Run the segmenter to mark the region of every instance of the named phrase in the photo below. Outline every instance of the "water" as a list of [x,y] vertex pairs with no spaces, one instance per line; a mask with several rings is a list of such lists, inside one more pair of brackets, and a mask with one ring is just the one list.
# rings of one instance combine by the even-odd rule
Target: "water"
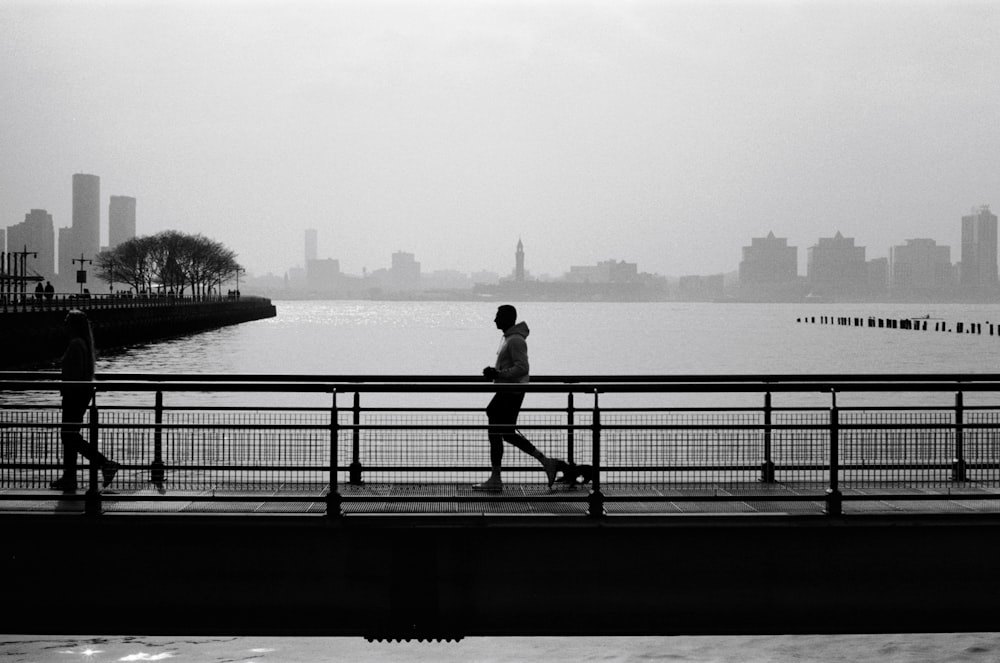
[[[822,315],[863,317],[902,318],[930,315],[948,322],[1000,322],[1000,313],[994,305],[846,304],[842,305],[659,303],[530,303],[519,305],[520,319],[528,322],[532,373],[537,375],[706,374],[901,372],[991,372],[995,366],[989,361],[1000,346],[1000,337],[828,326],[797,323],[796,319]],[[98,371],[249,374],[432,374],[478,376],[482,367],[491,363],[500,337],[492,322],[496,306],[492,303],[420,302],[278,301],[277,317],[106,355],[99,360]]]
[[[633,303],[528,303],[519,306],[520,319],[528,322],[531,369],[533,375],[717,375],[867,373],[981,373],[995,371],[992,358],[1000,347],[998,336],[844,327],[796,322],[804,317],[840,316],[900,319],[927,316],[950,324],[1000,322],[1000,311],[990,305],[862,304],[814,305],[789,304]],[[316,375],[451,375],[479,379],[482,367],[493,362],[500,335],[493,323],[495,302],[432,302],[278,301],[277,317],[104,355],[99,359],[99,373],[123,372],[248,375],[257,374]],[[804,395],[776,397],[775,406],[828,404],[826,398]],[[322,397],[277,396],[270,401],[328,406]],[[392,396],[396,403],[442,405],[443,397]],[[940,397],[904,396],[898,404],[939,404]],[[730,398],[732,405],[760,405],[759,397]],[[673,397],[672,405],[704,404],[695,397]],[[483,399],[451,397],[450,404],[475,405]],[[533,395],[530,405],[549,406],[552,398]],[[366,405],[384,405],[389,401],[366,395]],[[858,398],[845,397],[840,404],[849,406]],[[102,402],[116,403],[120,398],[112,396]],[[612,396],[603,405],[617,405]],[[630,395],[632,405],[643,400]],[[208,401],[224,400],[210,395]]]

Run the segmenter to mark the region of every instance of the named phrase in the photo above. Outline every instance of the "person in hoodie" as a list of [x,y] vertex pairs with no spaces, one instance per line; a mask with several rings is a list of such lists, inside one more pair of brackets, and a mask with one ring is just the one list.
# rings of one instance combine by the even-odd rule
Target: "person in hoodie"
[[[557,460],[548,458],[529,441],[516,431],[515,426],[525,394],[523,390],[503,389],[495,394],[486,409],[489,424],[488,433],[490,449],[491,474],[487,480],[472,487],[478,490],[498,491],[502,489],[501,468],[505,441],[538,460],[542,465],[551,488],[561,463]],[[529,382],[529,365],[526,338],[530,332],[525,322],[517,323],[517,311],[512,305],[503,305],[498,308],[494,322],[497,328],[503,332],[503,339],[497,353],[496,364],[483,369],[483,376],[499,384]]]

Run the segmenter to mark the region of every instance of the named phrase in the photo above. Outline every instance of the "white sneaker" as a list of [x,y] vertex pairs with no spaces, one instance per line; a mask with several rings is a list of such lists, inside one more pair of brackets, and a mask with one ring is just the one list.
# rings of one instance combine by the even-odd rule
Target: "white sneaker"
[[492,476],[484,482],[472,486],[473,490],[497,492],[501,491],[503,486],[502,480],[496,476]]

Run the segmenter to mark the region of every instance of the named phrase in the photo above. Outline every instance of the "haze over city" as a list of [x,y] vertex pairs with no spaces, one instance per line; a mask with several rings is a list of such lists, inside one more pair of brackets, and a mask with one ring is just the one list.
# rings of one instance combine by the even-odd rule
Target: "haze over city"
[[386,266],[393,250],[413,251],[426,269],[510,272],[512,242],[521,237],[531,248],[531,272],[561,274],[571,265],[621,258],[659,275],[731,272],[739,262],[741,247],[771,231],[799,247],[800,271],[804,271],[805,248],[840,231],[877,257],[908,238],[927,237],[957,248],[961,216],[980,204],[1000,204],[1000,136],[994,126],[1000,111],[995,35],[1000,31],[1000,6],[986,2],[748,2],[455,2],[186,2],[128,3],[10,2],[0,5],[0,91],[5,101],[0,133],[0,227],[18,223],[33,207],[49,210],[58,228],[71,224],[71,173],[100,174],[104,215],[110,194],[136,197],[139,235],[170,229],[203,234],[231,246],[251,273],[282,272],[302,262],[304,229],[319,230],[318,256],[336,258],[348,274]]

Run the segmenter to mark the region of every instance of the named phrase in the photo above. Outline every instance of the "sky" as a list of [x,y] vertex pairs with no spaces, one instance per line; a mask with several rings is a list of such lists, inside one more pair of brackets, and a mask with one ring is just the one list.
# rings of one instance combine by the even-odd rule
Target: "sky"
[[523,240],[529,272],[557,276],[574,266],[612,259],[638,263],[640,271],[669,275],[712,274],[737,270],[742,247],[772,231],[799,249],[800,272],[804,273],[807,248],[840,231],[878,259],[909,238],[933,238],[959,260],[960,216],[985,203],[1000,207],[1000,2],[845,1],[425,0],[235,1],[0,0],[0,227],[19,223],[33,207],[49,210],[57,228],[71,225],[71,175],[80,172],[100,175],[105,239],[109,196],[135,196],[140,236],[170,229],[205,235],[229,246],[252,275],[282,274],[304,263],[304,230],[317,229],[319,258],[337,258],[346,274],[389,267],[393,251],[413,252],[424,270],[511,272],[517,239]]

